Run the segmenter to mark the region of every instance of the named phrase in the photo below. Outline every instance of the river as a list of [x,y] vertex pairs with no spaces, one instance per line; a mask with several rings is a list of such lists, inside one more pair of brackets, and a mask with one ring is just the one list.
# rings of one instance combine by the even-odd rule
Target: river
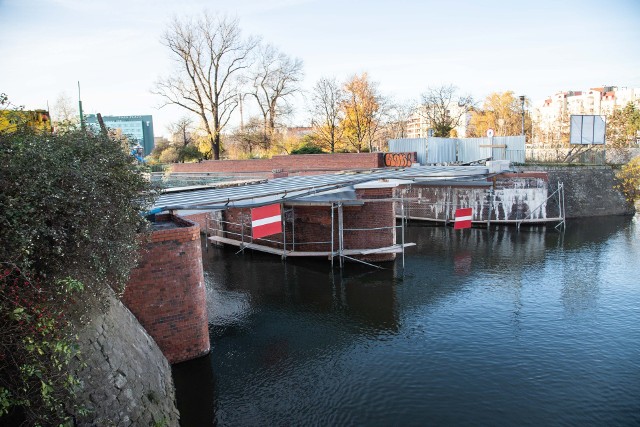
[[343,271],[324,260],[281,259],[273,255],[248,251],[237,255],[233,249],[203,248],[212,350],[209,356],[173,366],[182,426],[345,425],[389,426],[394,425],[640,425],[640,216],[570,220],[564,233],[550,228],[506,228],[465,230],[409,224],[405,239],[418,245],[406,250],[404,270],[401,257],[381,270],[358,264],[347,264]]

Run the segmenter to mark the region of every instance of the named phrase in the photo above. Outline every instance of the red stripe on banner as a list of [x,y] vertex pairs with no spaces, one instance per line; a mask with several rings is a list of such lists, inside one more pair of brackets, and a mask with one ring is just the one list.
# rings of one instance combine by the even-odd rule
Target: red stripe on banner
[[471,228],[472,208],[464,208],[455,210],[455,220],[454,229],[460,229]]
[[[281,215],[280,204],[275,204],[251,209],[252,223],[252,238],[257,239],[282,232]],[[260,221],[265,219],[269,222]]]

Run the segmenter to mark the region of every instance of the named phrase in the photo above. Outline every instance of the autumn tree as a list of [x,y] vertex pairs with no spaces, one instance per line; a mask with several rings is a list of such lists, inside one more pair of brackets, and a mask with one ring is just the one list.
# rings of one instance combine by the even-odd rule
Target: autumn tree
[[[469,132],[470,136],[479,137],[485,136],[488,129],[493,129],[496,136],[520,135],[522,131],[522,101],[510,91],[492,93],[485,98],[481,109],[474,109],[472,112],[469,127]],[[531,122],[529,117],[525,117],[525,129],[531,130]],[[525,100],[525,106],[528,101]]]
[[288,114],[292,111],[289,99],[301,89],[299,85],[303,75],[303,62],[297,58],[292,58],[277,50],[273,45],[263,44],[256,49],[256,59],[250,72],[251,94],[257,104],[263,120],[263,136],[265,144],[273,138],[278,118]]
[[344,110],[342,109],[345,99],[345,93],[340,85],[335,78],[330,78],[322,77],[314,86],[311,97],[311,107],[313,134],[314,140],[316,144],[332,153],[334,153],[339,146],[341,141],[344,128],[340,125],[344,118]]
[[453,130],[465,122],[467,114],[473,106],[473,100],[471,96],[458,96],[456,87],[452,85],[445,85],[434,88],[429,88],[421,97],[422,106],[417,111],[424,117],[434,130],[434,136],[439,137],[450,137]]
[[154,161],[162,162],[160,159],[164,151],[168,149],[174,145],[167,138],[163,137],[156,137],[154,143],[154,147],[152,151],[149,156]]
[[640,136],[640,109],[630,101],[624,108],[614,110],[607,118],[606,136],[607,144],[618,147],[629,147],[637,144],[638,139]]
[[164,105],[177,105],[197,115],[201,120],[208,139],[207,158],[220,159],[221,134],[238,104],[238,79],[249,65],[250,54],[259,42],[254,38],[243,39],[237,20],[222,16],[213,16],[206,12],[197,18],[180,20],[176,17],[162,36],[162,43],[168,48],[175,63],[175,69],[173,74],[156,82],[153,92],[164,99]]
[[345,97],[342,103],[342,108],[344,115],[342,122],[344,133],[344,137],[349,146],[359,152],[367,149],[372,152],[380,132],[382,121],[382,117],[386,107],[386,101],[379,92],[376,83],[369,80],[367,73],[363,73],[361,76],[356,75],[346,82],[344,86]]
[[640,157],[635,157],[621,168],[621,169],[617,174],[618,183],[617,188],[621,190],[629,202],[634,203],[640,200]]

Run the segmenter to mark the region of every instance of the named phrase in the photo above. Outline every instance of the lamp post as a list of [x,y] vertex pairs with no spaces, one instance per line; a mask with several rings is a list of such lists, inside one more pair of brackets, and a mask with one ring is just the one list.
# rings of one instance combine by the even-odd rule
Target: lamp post
[[525,97],[524,95],[520,95],[519,98],[521,102],[521,113],[522,117],[521,134],[523,137],[525,134],[525,108],[524,110],[525,104]]

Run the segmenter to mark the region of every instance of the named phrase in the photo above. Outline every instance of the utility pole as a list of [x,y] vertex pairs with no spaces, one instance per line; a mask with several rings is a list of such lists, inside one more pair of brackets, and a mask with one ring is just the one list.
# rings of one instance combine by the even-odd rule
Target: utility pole
[[243,131],[244,129],[243,116],[243,102],[244,94],[240,93],[241,94],[238,94],[239,99],[239,103],[240,121],[240,131]]
[[521,102],[522,125],[521,128],[521,135],[524,136],[525,134],[525,97],[524,95],[520,95],[519,98]]
[[79,111],[81,128],[84,132],[85,128],[85,123],[83,113],[80,88],[80,83],[78,80],[78,86],[79,106]]

